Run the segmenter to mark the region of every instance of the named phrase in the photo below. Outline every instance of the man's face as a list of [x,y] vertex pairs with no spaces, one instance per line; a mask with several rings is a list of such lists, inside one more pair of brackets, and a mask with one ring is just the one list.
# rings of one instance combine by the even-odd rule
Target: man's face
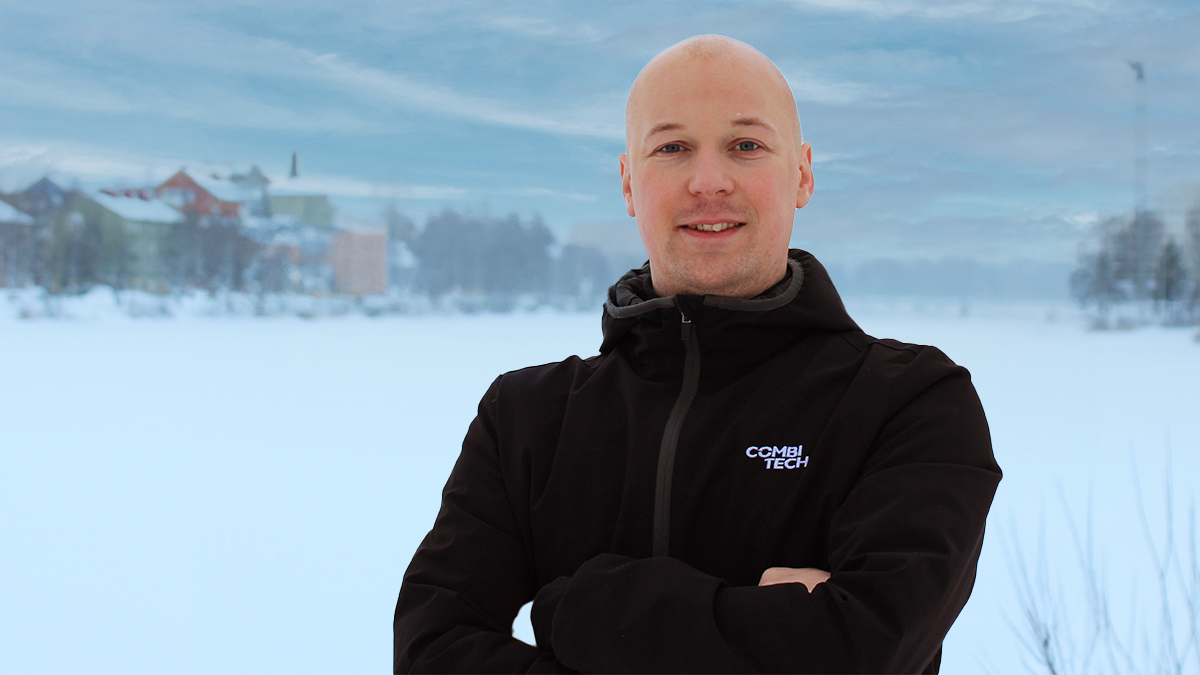
[[754,297],[784,277],[794,211],[806,204],[813,190],[809,144],[798,144],[794,105],[785,83],[765,58],[755,52],[699,57],[668,51],[651,63],[634,84],[627,119],[627,153],[620,156],[624,195],[629,216],[635,216],[651,261],[653,287],[661,297],[680,293]]

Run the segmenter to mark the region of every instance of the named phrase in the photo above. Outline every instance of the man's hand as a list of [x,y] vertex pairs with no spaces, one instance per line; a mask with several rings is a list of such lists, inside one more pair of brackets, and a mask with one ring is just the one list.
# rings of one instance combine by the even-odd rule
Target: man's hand
[[816,586],[828,580],[831,576],[829,572],[814,568],[800,568],[772,567],[763,572],[758,586],[766,586],[785,583],[802,583],[810,593]]

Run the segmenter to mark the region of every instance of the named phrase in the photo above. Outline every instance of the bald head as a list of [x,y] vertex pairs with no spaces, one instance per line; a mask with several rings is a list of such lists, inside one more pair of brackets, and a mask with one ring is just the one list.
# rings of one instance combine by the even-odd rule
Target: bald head
[[742,42],[718,36],[703,36],[684,41],[657,55],[640,73],[631,90],[627,105],[626,152],[620,155],[623,194],[628,215],[635,217],[650,259],[652,285],[659,295],[691,294],[750,298],[770,287],[786,274],[788,248],[795,210],[807,204],[813,192],[810,146],[802,142],[794,99],[784,77],[765,56]]
[[657,55],[642,69],[631,88],[627,101],[626,118],[627,150],[633,147],[635,132],[645,133],[641,123],[646,114],[649,100],[685,84],[689,76],[699,74],[703,78],[730,76],[745,78],[747,86],[763,89],[777,106],[787,123],[786,132],[790,134],[797,149],[802,142],[802,132],[793,94],[786,80],[773,63],[763,54],[745,43],[721,35],[703,35],[690,38],[673,45]]

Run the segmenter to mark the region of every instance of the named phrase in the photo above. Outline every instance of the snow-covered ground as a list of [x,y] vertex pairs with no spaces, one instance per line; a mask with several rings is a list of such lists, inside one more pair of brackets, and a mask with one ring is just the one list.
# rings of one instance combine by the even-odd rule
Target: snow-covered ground
[[[436,512],[440,490],[481,395],[498,372],[597,350],[600,315],[543,313],[322,318],[223,318],[176,312],[175,318],[132,318],[106,309],[102,297],[74,319],[19,319],[0,311],[0,664],[4,673],[387,673],[391,659],[391,619],[401,574]],[[1069,590],[1076,568],[1058,499],[1060,489],[1081,519],[1091,490],[1098,542],[1115,596],[1126,599],[1134,573],[1142,596],[1154,594],[1133,499],[1132,466],[1140,472],[1151,522],[1161,515],[1164,456],[1170,448],[1179,504],[1200,487],[1200,350],[1188,328],[1088,333],[1076,311],[1062,305],[971,305],[852,299],[847,305],[867,332],[936,346],[970,369],[989,416],[997,457],[1006,472],[992,514],[974,597],[947,639],[943,673],[1019,672],[1018,644],[1004,617],[1019,618],[1003,542],[1017,536],[1030,554],[1044,515],[1051,569]]]

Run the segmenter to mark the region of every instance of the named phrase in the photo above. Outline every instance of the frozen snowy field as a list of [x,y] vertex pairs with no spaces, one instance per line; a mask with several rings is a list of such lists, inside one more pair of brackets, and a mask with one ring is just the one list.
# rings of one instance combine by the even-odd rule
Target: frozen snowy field
[[[390,669],[392,612],[403,569],[436,514],[439,493],[479,398],[498,372],[597,350],[599,315],[539,314],[322,319],[167,319],[19,320],[0,315],[0,673],[386,673]],[[1018,616],[1002,541],[1015,532],[1031,550],[1043,512],[1054,573],[1068,579],[1076,570],[1057,501],[1059,488],[1081,516],[1091,489],[1099,548],[1107,555],[1110,584],[1124,598],[1134,573],[1147,596],[1153,589],[1135,513],[1131,469],[1136,458],[1152,522],[1161,509],[1162,461],[1169,445],[1180,504],[1200,485],[1200,349],[1189,330],[1151,328],[1130,332],[1088,333],[1070,309],[1048,321],[1046,308],[926,308],[851,301],[851,312],[870,334],[935,345],[972,371],[992,427],[995,452],[1006,474],[994,507],[975,594],[947,640],[943,673],[1019,672],[1017,642],[1003,616]]]

